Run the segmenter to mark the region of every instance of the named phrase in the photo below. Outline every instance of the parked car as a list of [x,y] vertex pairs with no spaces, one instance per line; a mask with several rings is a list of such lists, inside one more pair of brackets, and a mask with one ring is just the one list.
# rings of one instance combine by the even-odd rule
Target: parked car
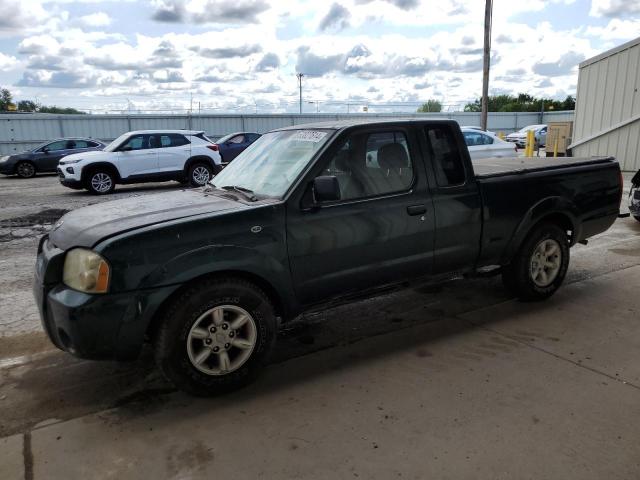
[[629,210],[631,214],[636,220],[640,222],[640,169],[634,176],[631,181],[631,187],[629,197]]
[[225,165],[232,161],[235,158],[250,145],[258,139],[261,135],[257,133],[247,132],[236,132],[222,137],[215,143],[222,159],[222,164]]
[[[135,359],[146,338],[152,342],[159,368],[176,386],[194,394],[209,395],[237,388],[252,380],[270,356],[279,326],[304,313],[385,290],[380,288],[448,278],[458,274],[501,273],[506,287],[523,300],[542,300],[552,295],[562,284],[569,265],[570,247],[608,229],[618,217],[622,191],[620,168],[614,158],[533,158],[524,166],[510,157],[471,162],[460,127],[452,120],[347,121],[294,126],[269,132],[220,172],[206,189],[176,191],[113,201],[77,209],[65,215],[39,243],[33,290],[46,332],[56,346],[79,357],[91,359]],[[375,147],[377,165],[367,166],[367,154]]]
[[75,189],[85,189],[95,194],[107,194],[113,191],[116,184],[126,184],[175,180],[195,186],[203,186],[221,170],[221,159],[217,149],[202,131],[172,130],[148,130],[124,133],[101,151],[81,153],[68,156],[61,160],[57,169],[60,181],[63,185]]
[[477,126],[464,126],[460,127],[463,129],[466,128],[476,130],[483,132],[485,132],[492,135],[496,135],[495,132],[483,129],[481,127]]
[[540,147],[544,147],[546,143],[547,125],[541,124],[536,125],[531,125],[524,127],[520,130],[516,132],[507,135],[505,139],[506,141],[514,143],[520,148],[524,148],[526,144],[527,136],[527,131],[533,130],[534,132],[535,141]]
[[0,157],[0,173],[7,175],[16,175],[23,178],[29,178],[33,177],[38,173],[55,172],[60,159],[70,154],[93,151],[98,151],[105,148],[105,144],[98,140],[87,138],[74,138],[57,139],[40,145],[32,150],[27,151],[17,154],[4,156]]
[[462,127],[461,130],[471,158],[473,160],[481,158],[502,157],[511,157],[517,154],[517,148],[511,143],[505,141],[496,136],[486,132],[480,131],[471,127]]

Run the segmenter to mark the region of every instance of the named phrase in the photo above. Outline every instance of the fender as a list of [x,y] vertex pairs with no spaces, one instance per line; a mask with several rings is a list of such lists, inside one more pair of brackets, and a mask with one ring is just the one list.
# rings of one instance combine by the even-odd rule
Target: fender
[[575,244],[577,238],[580,238],[580,223],[578,219],[578,210],[574,203],[565,197],[554,196],[545,198],[535,204],[528,210],[515,230],[503,253],[501,264],[504,265],[509,263],[532,228],[542,220],[548,217],[561,218],[568,230],[572,230],[571,241],[571,247]]
[[211,166],[215,174],[217,174],[220,166],[216,164],[212,158],[205,155],[198,155],[189,158],[185,163],[183,171],[185,175],[188,175],[189,169],[192,164],[196,162],[204,162]]
[[116,177],[116,181],[120,181],[121,177],[120,173],[116,165],[110,162],[106,161],[99,161],[94,163],[90,163],[82,168],[81,175],[81,181],[85,182],[86,178],[86,172],[97,167],[106,167],[110,169],[114,172]]
[[189,283],[198,277],[225,272],[256,277],[267,289],[269,294],[278,296],[274,298],[285,311],[285,316],[291,313],[287,306],[294,306],[293,310],[297,310],[297,300],[292,292],[294,291],[286,258],[281,260],[269,256],[264,253],[251,248],[232,245],[208,245],[176,256],[157,268],[143,279],[138,288],[142,289]]

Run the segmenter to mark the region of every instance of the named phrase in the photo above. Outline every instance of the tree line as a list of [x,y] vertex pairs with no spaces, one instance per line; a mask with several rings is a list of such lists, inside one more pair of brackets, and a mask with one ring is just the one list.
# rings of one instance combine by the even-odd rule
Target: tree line
[[55,106],[47,106],[31,100],[22,100],[15,103],[14,102],[12,93],[6,88],[2,88],[0,91],[0,113],[23,112],[54,113],[52,114],[84,114],[86,113],[72,108],[68,108]]
[[[556,100],[548,98],[537,98],[525,93],[521,93],[516,96],[512,95],[496,95],[488,97],[488,112],[533,112],[548,111],[564,111],[575,110],[575,97],[568,96],[563,100]],[[417,113],[440,112],[442,109],[442,103],[435,99],[430,99],[418,108]],[[481,112],[481,98],[477,98],[472,102],[466,104],[464,108],[465,112]]]

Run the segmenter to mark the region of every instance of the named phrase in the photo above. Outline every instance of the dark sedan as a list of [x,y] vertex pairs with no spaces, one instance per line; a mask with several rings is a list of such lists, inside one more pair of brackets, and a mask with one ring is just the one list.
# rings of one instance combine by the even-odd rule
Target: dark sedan
[[0,157],[0,173],[6,175],[17,175],[23,178],[30,178],[34,176],[38,173],[55,172],[59,161],[63,157],[71,154],[104,149],[106,145],[98,140],[86,138],[65,138],[54,140],[38,146],[32,150],[27,151],[17,154],[4,156]]
[[223,164],[229,163],[250,145],[262,135],[257,133],[247,132],[237,132],[235,133],[229,134],[219,139],[215,144],[218,148]]

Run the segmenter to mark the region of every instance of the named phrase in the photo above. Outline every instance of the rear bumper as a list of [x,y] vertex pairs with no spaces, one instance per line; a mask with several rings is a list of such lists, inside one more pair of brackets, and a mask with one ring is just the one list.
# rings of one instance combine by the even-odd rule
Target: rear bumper
[[632,187],[629,197],[629,205],[628,205],[630,213],[635,217],[640,217],[640,188]]

